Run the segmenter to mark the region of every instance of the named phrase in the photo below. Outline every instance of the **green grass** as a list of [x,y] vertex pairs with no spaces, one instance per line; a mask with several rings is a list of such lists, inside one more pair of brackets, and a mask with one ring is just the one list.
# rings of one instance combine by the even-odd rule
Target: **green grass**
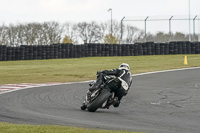
[[140,56],[118,57],[94,57],[74,59],[39,60],[23,61],[14,61],[0,62],[0,85],[4,84],[13,83],[34,83],[57,82],[67,82],[78,81],[91,80],[96,78],[96,71],[104,69],[110,69],[118,67],[123,61],[129,64],[131,68],[131,72],[134,74],[139,73],[153,71],[170,69],[179,68],[191,67],[200,66],[200,55],[188,55],[188,65],[183,65],[184,55],[164,55],[162,56]]
[[[0,123],[0,133],[135,133],[137,132],[121,131],[104,130],[90,129],[83,128],[71,127],[62,126],[44,125],[22,125],[12,124],[4,123]],[[138,131],[137,133],[139,133]]]

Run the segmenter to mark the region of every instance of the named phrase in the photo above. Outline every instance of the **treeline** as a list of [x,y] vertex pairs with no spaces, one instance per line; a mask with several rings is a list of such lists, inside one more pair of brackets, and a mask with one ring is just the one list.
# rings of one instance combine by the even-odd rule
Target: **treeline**
[[189,36],[179,32],[170,35],[162,32],[159,32],[156,34],[147,33],[146,38],[144,31],[133,26],[129,25],[123,25],[123,37],[121,40],[121,24],[116,21],[113,22],[112,26],[112,35],[110,29],[110,22],[100,23],[94,22],[88,22],[74,23],[76,24],[71,23],[67,23],[61,24],[57,22],[32,23],[24,23],[12,24],[8,25],[2,24],[0,26],[0,45],[12,46],[29,45],[46,45],[58,43],[70,43],[75,44],[92,43],[121,44],[132,44],[138,42],[154,41],[157,42],[180,41],[187,41]]

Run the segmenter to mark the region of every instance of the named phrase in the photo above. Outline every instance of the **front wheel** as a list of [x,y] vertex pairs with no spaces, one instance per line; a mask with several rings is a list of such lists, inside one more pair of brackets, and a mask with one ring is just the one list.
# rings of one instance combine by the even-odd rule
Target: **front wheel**
[[90,112],[94,112],[100,107],[101,107],[104,102],[108,99],[111,94],[109,90],[107,89],[103,89],[98,97],[91,103],[87,106],[87,110]]

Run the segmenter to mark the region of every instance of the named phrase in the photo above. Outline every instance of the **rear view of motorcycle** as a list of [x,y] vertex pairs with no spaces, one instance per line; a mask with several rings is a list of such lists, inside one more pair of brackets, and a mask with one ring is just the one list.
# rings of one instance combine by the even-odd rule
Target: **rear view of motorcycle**
[[[95,112],[98,108],[107,109],[116,102],[119,100],[117,99],[119,98],[115,97],[115,89],[112,89],[115,87],[109,87],[112,86],[112,81],[116,80],[112,77],[108,76],[106,78],[106,82],[105,82],[97,89],[93,91],[92,92],[88,90],[88,92],[87,92],[85,100],[82,106],[81,107],[82,110],[86,110],[86,109],[90,112]],[[91,87],[94,84],[90,84]]]

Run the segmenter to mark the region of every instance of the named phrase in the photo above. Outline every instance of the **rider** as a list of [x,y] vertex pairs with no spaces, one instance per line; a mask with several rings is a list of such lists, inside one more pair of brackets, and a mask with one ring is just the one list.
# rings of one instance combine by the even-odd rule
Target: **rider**
[[106,70],[98,71],[97,74],[97,78],[96,83],[95,83],[89,88],[89,92],[91,92],[99,88],[106,81],[105,78],[106,75],[111,75],[116,76],[115,80],[113,80],[111,85],[109,86],[108,84],[108,87],[114,87],[117,91],[115,93],[115,98],[117,98],[116,102],[112,105],[115,107],[118,107],[123,96],[125,96],[130,88],[130,87],[132,83],[132,79],[130,71],[129,72],[130,68],[129,65],[125,63],[122,63],[119,67],[118,69]]

